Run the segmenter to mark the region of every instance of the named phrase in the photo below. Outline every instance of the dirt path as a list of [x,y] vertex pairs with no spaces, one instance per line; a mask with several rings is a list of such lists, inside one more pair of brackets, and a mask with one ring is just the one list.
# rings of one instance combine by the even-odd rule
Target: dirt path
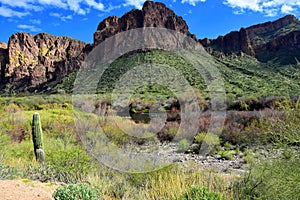
[[53,200],[52,195],[55,190],[57,186],[49,184],[50,183],[42,183],[37,181],[17,180],[0,180],[0,200]]

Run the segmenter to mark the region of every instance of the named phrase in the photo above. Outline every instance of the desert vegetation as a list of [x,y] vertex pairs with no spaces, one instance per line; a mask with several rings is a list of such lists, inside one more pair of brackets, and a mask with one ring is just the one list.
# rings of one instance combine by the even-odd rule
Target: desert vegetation
[[[207,139],[203,140],[207,134],[204,130],[194,137],[193,145],[183,140],[178,142],[175,152],[185,155],[192,154],[197,154],[197,146],[204,142],[215,145],[211,156],[217,155],[220,160],[234,160],[239,157],[245,164],[245,173],[236,173],[232,171],[220,171],[213,168],[204,168],[200,163],[193,160],[182,162],[175,162],[159,170],[145,173],[127,173],[114,170],[100,163],[88,152],[79,137],[90,128],[80,129],[75,129],[72,103],[69,95],[53,95],[51,96],[13,97],[1,98],[1,126],[0,179],[8,179],[25,178],[44,182],[61,183],[68,184],[58,188],[54,195],[54,199],[74,199],[76,195],[80,199],[197,199],[277,199],[297,199],[299,192],[299,132],[300,128],[299,101],[281,102],[277,110],[268,110],[267,117],[251,117],[246,114],[236,115],[234,124],[233,117],[228,117],[228,123],[231,123],[219,138],[212,135]],[[32,117],[35,112],[40,113],[44,137],[45,162],[40,163],[36,161],[31,133]],[[112,142],[118,145],[131,144],[141,145],[153,142],[154,138],[142,141],[125,135],[116,127],[109,126],[109,122],[101,125]],[[95,113],[82,113],[90,120],[89,125],[99,122],[100,116]],[[128,126],[133,123],[130,119],[114,117]],[[165,134],[176,134],[176,127],[167,127]],[[235,122],[244,128],[234,129]],[[160,143],[167,144],[171,141],[161,139]],[[235,134],[234,130],[238,130],[239,134]]]
[[[41,33],[35,36],[24,32],[13,34],[7,44],[0,42],[0,180],[19,180],[18,184],[29,184],[33,180],[38,183],[53,186],[51,193],[54,200],[136,199],[209,200],[263,200],[267,199],[296,200],[300,195],[300,93],[299,34],[300,22],[295,16],[289,15],[278,20],[241,29],[215,39],[199,39],[191,33],[185,21],[162,3],[146,1],[141,11],[133,10],[120,17],[109,17],[100,23],[94,35],[94,43],[88,44],[70,38]],[[135,38],[131,31],[144,26],[151,27],[154,32],[159,28],[167,28],[187,35],[191,40],[177,36],[161,37],[168,33],[160,30],[157,35]],[[141,48],[135,51],[131,42]],[[122,39],[125,31],[130,35]],[[146,28],[143,32],[153,32]],[[116,38],[109,38],[117,33]],[[114,54],[121,56],[115,59]]]

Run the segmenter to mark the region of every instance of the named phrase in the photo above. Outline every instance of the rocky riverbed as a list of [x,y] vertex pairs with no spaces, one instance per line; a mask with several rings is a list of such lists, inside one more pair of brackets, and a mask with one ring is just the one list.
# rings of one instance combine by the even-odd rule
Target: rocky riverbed
[[[220,147],[220,150],[210,154],[206,156],[196,153],[192,152],[189,150],[183,153],[178,151],[178,143],[169,142],[171,143],[161,143],[159,148],[156,147],[155,153],[167,161],[167,163],[177,163],[184,164],[188,162],[192,162],[196,163],[200,165],[205,169],[212,170],[216,172],[241,174],[245,172],[250,164],[258,163],[264,160],[284,157],[286,158],[293,155],[300,156],[300,148],[296,146],[287,148],[276,148],[273,146],[259,146],[244,148],[240,148],[236,146],[232,146],[231,148],[226,150],[226,147]],[[150,150],[152,146],[150,144],[141,146],[139,152],[147,152],[151,154]],[[228,152],[231,156],[228,157],[221,153],[224,152]]]

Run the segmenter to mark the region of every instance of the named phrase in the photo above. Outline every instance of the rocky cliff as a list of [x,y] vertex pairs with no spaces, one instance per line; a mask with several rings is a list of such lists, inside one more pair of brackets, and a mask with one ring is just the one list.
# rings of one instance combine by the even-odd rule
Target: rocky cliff
[[[48,87],[48,83],[58,82],[62,80],[66,75],[79,69],[83,60],[93,48],[106,39],[120,32],[143,27],[155,27],[171,29],[189,36],[196,40],[196,36],[190,33],[188,26],[182,17],[176,15],[172,10],[168,8],[162,3],[150,1],[146,1],[143,6],[142,10],[134,9],[120,17],[112,16],[107,18],[100,23],[94,35],[94,44],[89,44],[66,37],[58,37],[45,33],[41,33],[35,36],[27,33],[17,33],[11,36],[7,45],[4,43],[0,43],[0,86],[1,92],[6,91],[20,92],[27,91],[31,92],[41,88]],[[224,36],[221,36],[216,39],[208,39],[198,40],[210,53],[225,56],[229,54],[246,54],[257,57],[261,61],[268,61],[280,55],[286,61],[295,60],[295,56],[300,55],[300,22],[295,16],[290,15],[273,22],[269,22],[234,31]],[[281,55],[289,55],[288,59]]]
[[284,17],[273,22],[268,22],[261,24],[256,25],[246,28],[241,28],[240,31],[234,31],[224,36],[220,36],[216,39],[211,40],[206,38],[200,41],[207,49],[211,48],[215,50],[219,51],[225,54],[236,53],[242,52],[252,56],[256,56],[260,58],[262,54],[276,52],[282,50],[290,53],[294,52],[295,55],[300,49],[300,34],[299,36],[300,28],[300,22],[294,15],[288,15]]
[[6,65],[8,62],[8,53],[7,44],[2,42],[0,42],[0,84],[4,82],[4,70],[5,72]]
[[188,26],[182,17],[176,15],[171,9],[167,8],[165,4],[157,2],[150,1],[146,1],[143,6],[142,10],[135,9],[127,13],[120,18],[116,16],[112,16],[107,18],[99,24],[97,30],[94,35],[94,44],[96,45],[100,43],[109,37],[118,33],[132,29],[146,27],[154,27],[165,28],[177,31],[190,36],[195,39],[196,37],[190,33],[189,34]]
[[132,29],[144,27],[157,27],[170,29],[190,36],[196,39],[195,36],[189,33],[187,25],[185,21],[162,3],[146,1],[143,6],[142,10],[133,9],[120,18],[113,16],[109,17],[101,22],[98,26],[97,30],[94,34],[94,44],[86,44],[80,41],[66,37],[59,37],[44,33],[33,35],[23,32],[12,35],[9,39],[8,45],[0,42],[0,61],[1,65],[0,76],[1,88],[7,91],[27,91],[32,92],[50,82],[61,80],[64,76],[79,69],[82,62],[88,53],[97,45],[107,38],[120,32]]
[[17,33],[11,36],[8,43],[6,60],[7,62],[4,66],[2,79],[7,83],[15,88],[23,90],[33,89],[45,83],[55,80],[57,80],[67,74],[80,68],[80,61],[79,56],[81,55],[86,44],[80,41],[66,37],[58,37],[45,33],[41,33],[34,36],[30,34],[22,32],[23,33]]

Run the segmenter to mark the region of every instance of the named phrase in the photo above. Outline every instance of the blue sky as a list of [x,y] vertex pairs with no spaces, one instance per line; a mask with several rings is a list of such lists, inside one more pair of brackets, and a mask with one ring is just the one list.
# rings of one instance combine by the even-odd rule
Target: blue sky
[[[47,32],[51,34],[60,36],[63,35],[78,39],[90,43],[93,41],[93,35],[100,21],[111,15],[120,16],[134,8],[140,8],[145,0],[117,0],[113,1],[101,0],[0,0],[0,41],[7,43],[9,36],[16,32],[24,31],[34,34],[41,32]],[[220,35],[223,35],[234,30],[238,30],[242,27],[247,27],[258,23],[275,20],[288,14],[300,15],[300,0],[160,0],[170,8],[174,10],[176,14],[182,16],[187,22],[190,28],[190,32],[196,34],[198,38],[215,38]]]

